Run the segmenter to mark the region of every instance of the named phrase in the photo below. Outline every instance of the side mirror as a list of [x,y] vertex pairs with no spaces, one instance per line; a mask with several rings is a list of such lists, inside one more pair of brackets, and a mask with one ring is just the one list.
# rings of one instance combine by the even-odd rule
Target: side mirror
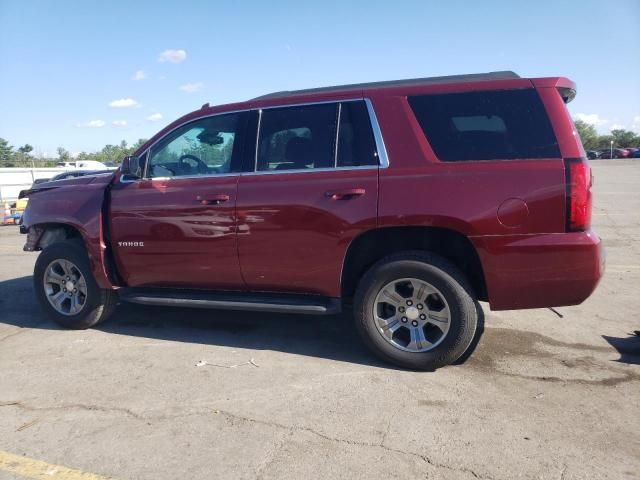
[[126,156],[123,160],[121,167],[121,172],[123,179],[128,180],[134,180],[138,179],[142,177],[142,166],[139,157],[133,156]]

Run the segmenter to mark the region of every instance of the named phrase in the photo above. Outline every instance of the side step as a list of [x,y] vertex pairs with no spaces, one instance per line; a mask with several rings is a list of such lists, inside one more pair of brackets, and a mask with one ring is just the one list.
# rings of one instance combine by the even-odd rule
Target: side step
[[276,313],[292,313],[318,315],[327,315],[339,313],[341,309],[341,300],[337,298],[295,294],[283,294],[244,292],[212,292],[197,290],[161,288],[152,289],[132,288],[124,288],[119,290],[120,299],[127,302],[147,305],[218,309],[271,312]]

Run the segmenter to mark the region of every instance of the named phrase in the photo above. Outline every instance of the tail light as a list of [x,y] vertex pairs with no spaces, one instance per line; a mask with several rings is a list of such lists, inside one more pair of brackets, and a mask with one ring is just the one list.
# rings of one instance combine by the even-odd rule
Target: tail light
[[565,159],[566,185],[567,221],[567,231],[583,231],[589,229],[591,220],[592,198],[591,192],[592,180],[591,170],[586,160],[582,158],[575,158],[571,159]]

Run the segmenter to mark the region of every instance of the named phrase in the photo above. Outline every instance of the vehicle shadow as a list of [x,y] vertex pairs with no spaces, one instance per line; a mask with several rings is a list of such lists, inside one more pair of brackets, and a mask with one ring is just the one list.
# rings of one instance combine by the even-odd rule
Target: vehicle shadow
[[[378,367],[388,369],[400,369],[378,359],[366,349],[359,337],[349,312],[330,316],[320,316],[177,308],[153,307],[123,303],[118,306],[110,319],[95,328],[111,334],[140,337],[152,339],[260,350],[270,350]],[[23,328],[62,330],[59,326],[47,318],[36,302],[33,294],[31,277],[27,276],[0,282],[0,310],[3,314],[0,323],[10,324]],[[476,347],[483,330],[484,316],[480,316],[480,326],[470,348],[456,364],[464,363]]]
[[636,365],[640,365],[640,336],[630,334],[630,336],[622,338],[616,337],[612,337],[603,335],[603,338],[613,347],[617,350],[621,357],[616,361],[619,362]]

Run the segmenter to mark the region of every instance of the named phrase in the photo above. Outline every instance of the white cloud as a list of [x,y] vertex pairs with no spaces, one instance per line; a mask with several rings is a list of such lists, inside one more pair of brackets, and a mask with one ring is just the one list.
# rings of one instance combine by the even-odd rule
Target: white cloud
[[110,102],[108,106],[115,108],[129,108],[139,106],[139,103],[135,100],[131,98],[120,98],[122,99],[117,99]]
[[595,126],[606,124],[609,121],[601,117],[597,113],[590,114],[582,113],[578,113],[574,116],[576,120],[583,121],[588,124]]
[[167,49],[160,54],[157,61],[162,62],[179,63],[185,60],[187,55],[186,51],[182,49]]
[[631,128],[631,130],[635,131],[636,133],[640,133],[640,115],[636,115],[638,116],[634,116],[633,121]]
[[180,86],[179,89],[185,92],[190,93],[194,93],[199,91],[203,89],[204,85],[205,84],[201,82],[198,82],[194,83],[188,83]]
[[125,120],[114,120],[113,122],[112,120],[112,125],[119,127],[123,127],[127,126],[127,121]]
[[133,75],[131,78],[132,80],[139,81],[144,80],[146,77],[146,73],[142,70],[137,70]]
[[163,117],[161,113],[154,113],[145,118],[151,122],[155,122],[161,120]]
[[91,120],[87,122],[83,123],[78,123],[77,122],[76,127],[83,128],[100,128],[105,126],[105,121],[101,120],[97,119],[99,120]]
[[626,128],[625,125],[620,124],[616,123],[615,123],[610,126],[609,130],[625,129]]

